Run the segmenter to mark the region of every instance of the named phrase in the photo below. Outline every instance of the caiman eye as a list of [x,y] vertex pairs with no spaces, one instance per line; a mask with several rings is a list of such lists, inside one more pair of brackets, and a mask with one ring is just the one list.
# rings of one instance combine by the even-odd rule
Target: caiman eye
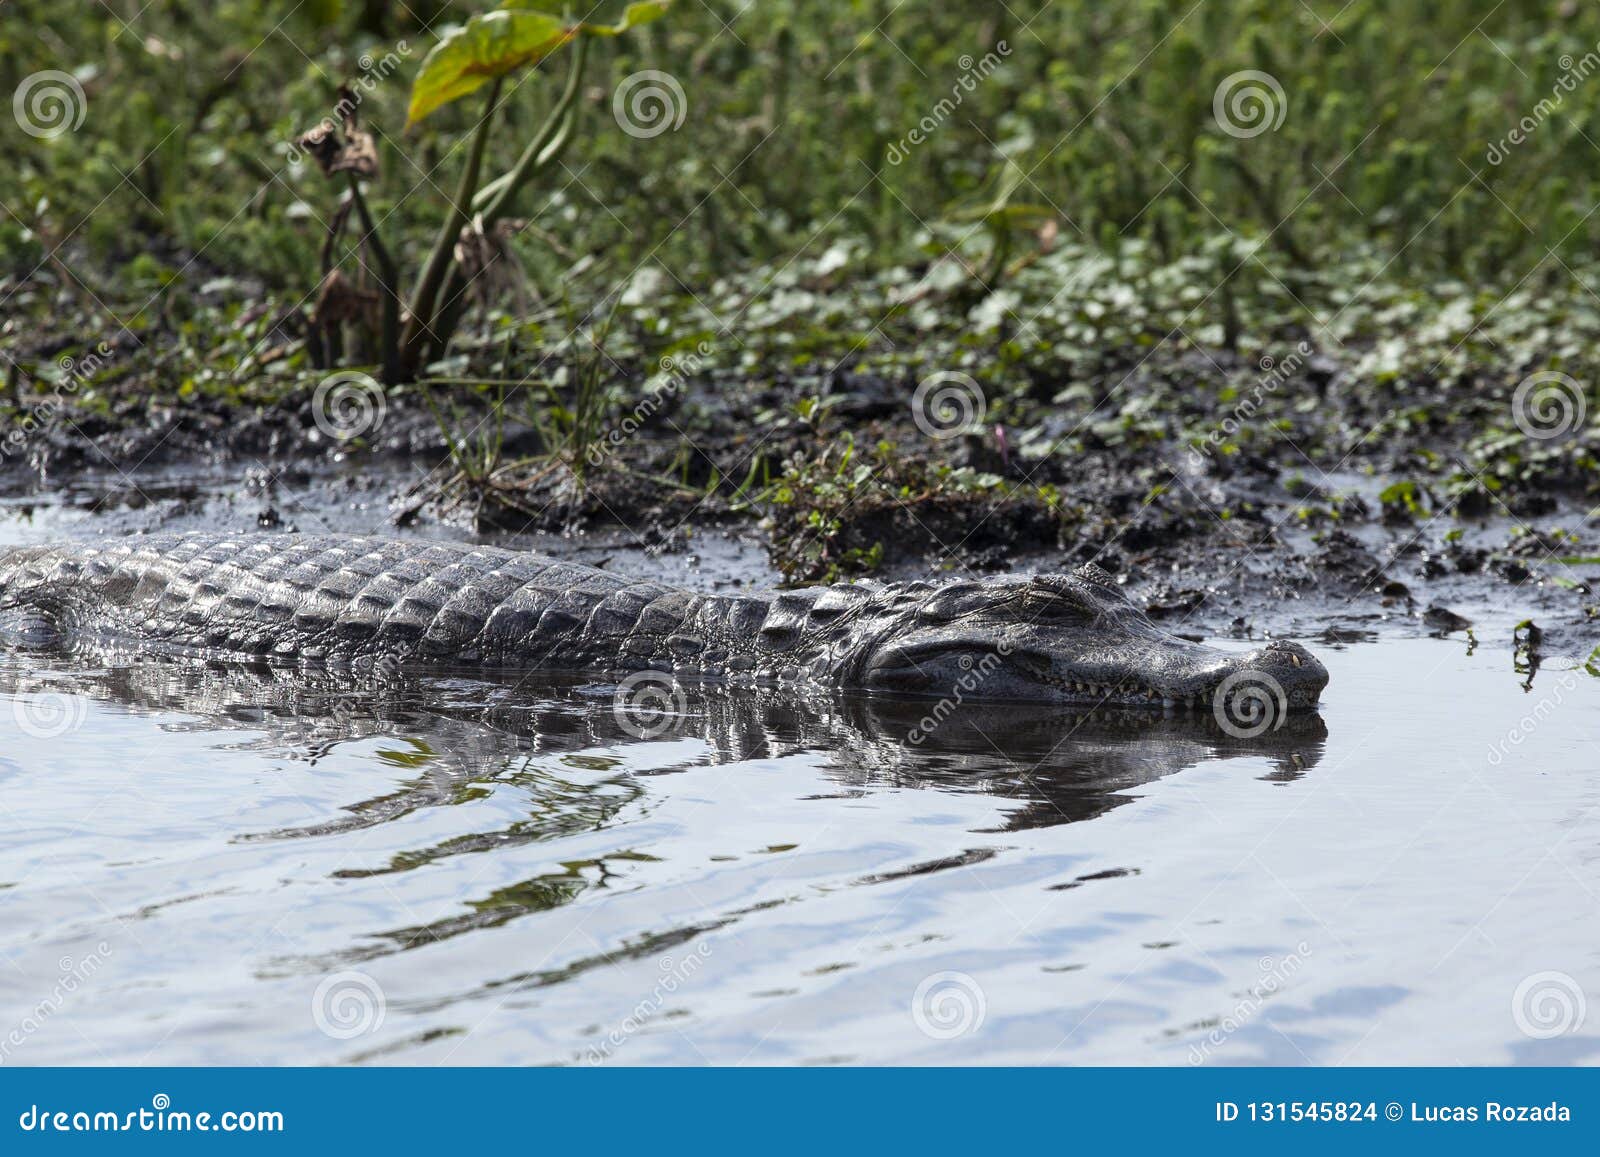
[[1030,600],[1037,609],[1038,614],[1061,618],[1094,617],[1106,609],[1105,600],[1081,579],[1071,575],[1039,575],[1034,577],[1029,590]]
[[980,609],[985,601],[984,588],[976,583],[955,583],[938,589],[917,608],[918,619],[934,623],[948,623]]
[[1081,565],[1074,573],[1077,577],[1101,587],[1112,590],[1117,590],[1114,577],[1104,569],[1093,562],[1089,562]]

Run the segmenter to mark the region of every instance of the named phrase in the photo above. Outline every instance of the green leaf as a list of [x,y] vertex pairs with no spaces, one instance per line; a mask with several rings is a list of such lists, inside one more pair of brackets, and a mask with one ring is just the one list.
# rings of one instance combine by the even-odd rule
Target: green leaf
[[663,15],[671,5],[672,0],[640,0],[628,5],[619,21],[614,25],[583,25],[584,29],[588,34],[604,36],[617,36],[636,26],[651,22]]
[[541,12],[518,10],[474,15],[466,24],[443,37],[424,60],[413,85],[407,123],[414,124],[441,107],[472,92],[493,79],[521,67],[539,62],[564,44],[574,34],[559,18]]
[[[614,36],[626,31],[630,28],[656,19],[666,11],[673,0],[647,0],[628,5],[621,18],[616,25],[584,25],[585,29],[592,34]],[[568,6],[567,0],[504,0],[498,7],[505,10],[537,10],[559,16]]]
[[672,0],[645,0],[629,5],[616,25],[579,23],[569,25],[556,15],[521,5],[474,16],[442,38],[423,61],[413,85],[408,113],[408,125],[417,123],[436,110],[472,92],[497,77],[542,61],[578,35],[615,36],[662,16]]

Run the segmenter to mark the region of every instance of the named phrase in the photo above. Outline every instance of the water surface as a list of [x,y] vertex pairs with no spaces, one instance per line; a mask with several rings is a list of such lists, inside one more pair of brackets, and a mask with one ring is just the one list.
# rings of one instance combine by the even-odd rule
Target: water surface
[[918,746],[905,742],[918,712],[870,700],[681,691],[666,716],[613,710],[612,687],[439,679],[392,684],[130,659],[0,654],[0,1063],[983,1063],[1240,1064],[1567,1063],[1600,1057],[1600,683],[1577,670],[1514,671],[1510,655],[1428,638],[1351,644],[1311,641],[1333,674],[1322,715],[1246,741],[1204,724],[1016,710],[957,716]]

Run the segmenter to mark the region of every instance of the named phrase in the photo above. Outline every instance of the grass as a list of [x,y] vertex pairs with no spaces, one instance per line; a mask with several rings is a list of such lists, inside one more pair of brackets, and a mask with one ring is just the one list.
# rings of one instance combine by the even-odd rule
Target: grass
[[[454,343],[411,390],[441,413],[466,482],[522,494],[541,469],[503,455],[504,422],[527,424],[570,474],[624,472],[762,511],[796,537],[795,573],[871,565],[871,541],[850,542],[845,512],[934,496],[1019,499],[1061,517],[1052,494],[1018,492],[1019,478],[1065,487],[1075,462],[1106,450],[1143,454],[1159,501],[1166,463],[1192,451],[1216,472],[1266,457],[1297,469],[1393,446],[1384,501],[1397,517],[1486,507],[1542,485],[1594,490],[1600,409],[1599,7],[1554,0],[1486,8],[1459,0],[1413,9],[1369,0],[896,3],[892,0],[703,0],[591,47],[570,146],[485,235],[515,261],[517,291],[474,296]],[[112,419],[197,396],[260,409],[305,398],[320,377],[303,339],[336,190],[293,145],[352,82],[380,164],[363,197],[407,283],[440,252],[439,199],[460,186],[481,98],[460,101],[405,129],[412,80],[440,32],[492,7],[487,0],[313,0],[285,9],[253,0],[143,6],[130,0],[72,6],[12,0],[0,32],[0,86],[14,94],[42,71],[67,71],[82,92],[81,120],[59,134],[0,133],[9,186],[0,197],[0,356],[7,364],[0,414],[17,421],[69,381],[71,406]],[[977,383],[1015,475],[967,469],[957,442],[909,447],[851,421],[851,438],[818,439],[791,407],[878,382],[901,418],[920,379],[954,371]],[[503,172],[561,99],[567,61],[561,55],[505,82],[482,171]],[[1568,439],[1532,440],[1513,423],[1512,391],[1532,371],[1560,371],[1586,390],[1591,421]],[[628,133],[622,99],[642,69],[666,74],[662,132]],[[696,352],[690,384],[653,402],[661,358]],[[1261,369],[1303,346],[1318,352],[1283,383]],[[106,342],[114,354],[75,378],[57,366]],[[359,286],[378,276],[354,245],[336,263]],[[614,452],[611,434],[633,413],[643,433]],[[604,4],[587,19],[616,20],[620,4]]]
[[[521,206],[570,252],[602,254],[614,277],[650,251],[682,277],[824,249],[836,238],[862,239],[886,263],[977,231],[995,242],[1048,216],[1063,238],[1109,248],[1131,238],[1149,242],[1164,262],[1197,253],[1227,264],[1224,239],[1261,241],[1306,270],[1356,246],[1429,272],[1497,279],[1547,257],[1586,258],[1600,238],[1595,201],[1600,9],[1553,0],[1495,8],[1460,0],[1411,9],[1377,1],[1166,0],[897,4],[884,0],[706,0],[615,41],[600,43],[581,113],[581,149]],[[418,188],[451,188],[467,150],[447,151],[476,115],[470,100],[404,132],[409,81],[439,29],[492,4],[310,0],[291,9],[243,0],[204,5],[59,4],[15,0],[0,39],[0,82],[8,93],[41,69],[73,72],[87,101],[80,127],[48,141],[8,132],[0,140],[9,179],[0,247],[15,268],[36,264],[52,246],[83,247],[109,279],[137,253],[150,256],[154,278],[193,257],[288,289],[314,278],[322,177],[285,159],[300,130],[329,114],[338,88],[393,52],[399,65],[363,93],[362,121],[375,130],[384,173],[371,192],[376,212],[399,226],[405,263],[415,270],[435,220],[407,204]],[[681,126],[643,140],[616,130],[611,106],[618,82],[643,67],[670,73],[685,93]],[[1283,115],[1277,128],[1244,138],[1225,132],[1212,107],[1220,85],[1246,70],[1270,75],[1276,88],[1257,86]],[[506,92],[510,124],[531,127],[559,96],[560,59]],[[530,255],[546,286],[563,270],[560,255],[534,244]],[[510,165],[522,140],[514,130],[496,144],[495,171]],[[1507,138],[1525,116],[1535,123],[1520,146]],[[927,117],[926,141],[901,148]]]

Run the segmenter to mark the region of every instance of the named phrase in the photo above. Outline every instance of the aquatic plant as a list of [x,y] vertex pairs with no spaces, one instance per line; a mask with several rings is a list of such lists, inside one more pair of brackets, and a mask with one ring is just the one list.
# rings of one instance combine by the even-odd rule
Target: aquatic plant
[[[346,320],[359,319],[374,306],[381,314],[380,359],[385,382],[412,381],[428,359],[444,355],[466,308],[469,283],[504,258],[507,219],[522,189],[559,159],[574,138],[577,96],[584,78],[590,39],[617,36],[664,14],[672,0],[643,0],[629,5],[615,25],[579,21],[541,9],[534,0],[509,0],[500,10],[476,15],[445,33],[423,61],[412,86],[407,118],[408,129],[450,104],[487,87],[482,110],[472,131],[454,195],[447,198],[438,234],[415,279],[402,312],[399,273],[361,189],[361,182],[378,174],[378,155],[374,137],[358,124],[359,101],[350,88],[341,89],[337,121],[329,118],[302,135],[297,142],[330,177],[342,174],[348,188],[324,246],[324,272],[313,323],[324,339],[323,362],[334,365],[339,354],[334,332]],[[509,169],[493,180],[481,180],[489,141],[496,128],[505,78],[546,60],[570,42],[575,45],[564,88]],[[353,206],[363,228],[357,244],[372,255],[378,290],[364,299],[331,256]]]

